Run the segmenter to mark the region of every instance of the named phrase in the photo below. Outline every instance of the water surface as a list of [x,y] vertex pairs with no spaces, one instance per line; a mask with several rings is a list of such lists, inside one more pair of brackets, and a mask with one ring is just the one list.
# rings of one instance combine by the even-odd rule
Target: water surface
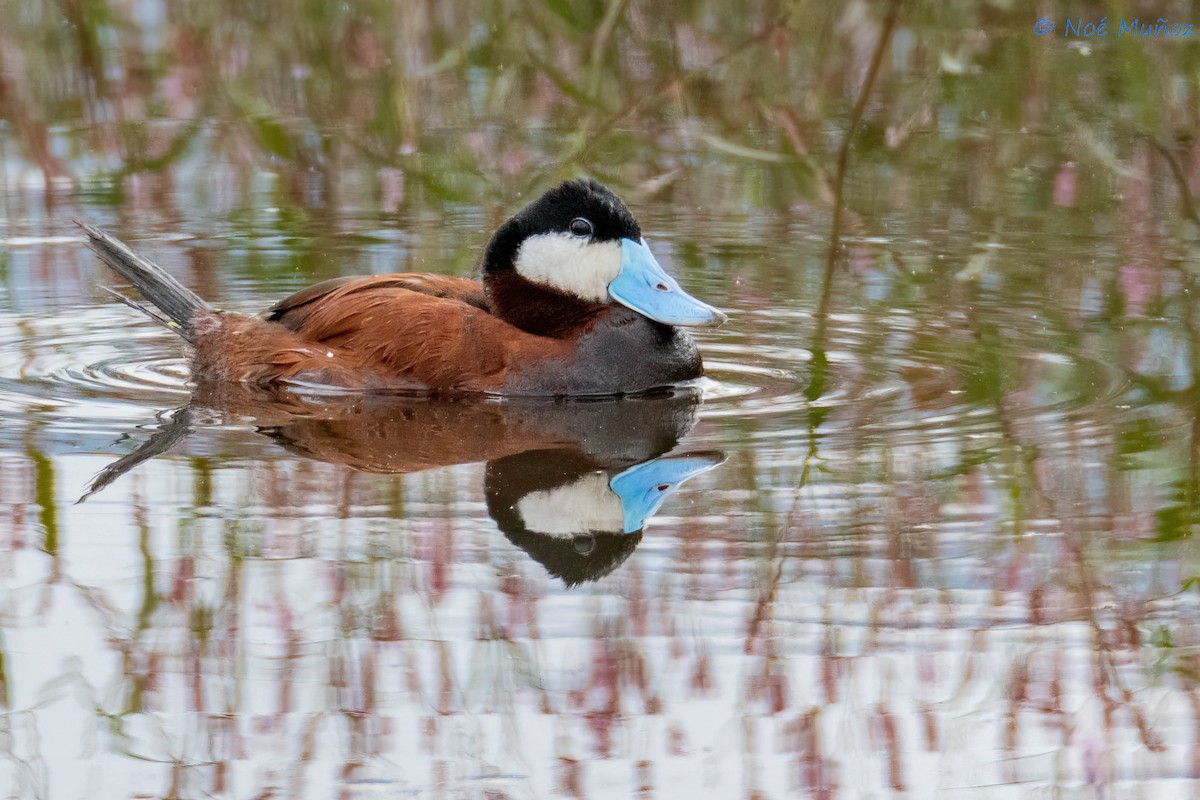
[[[0,627],[0,785],[13,797],[867,797],[1192,796],[1200,787],[1200,609],[1197,266],[1194,44],[1035,38],[1025,12],[989,4],[908,4],[898,23],[850,155],[838,249],[830,263],[837,154],[884,18],[875,6],[678,4],[523,6],[479,1],[303,10],[82,3],[70,10],[8,2],[0,103]],[[413,270],[470,275],[493,227],[555,180],[585,172],[604,179],[628,200],[658,258],[695,295],[731,312],[730,324],[698,335],[709,377],[686,393],[622,403],[452,403],[298,393],[281,399],[193,386],[179,341],[98,289],[116,282],[84,248],[73,217],[110,228],[221,308],[255,312],[298,288],[335,275]],[[611,486],[664,488],[632,513]],[[107,485],[77,505],[98,473]]]

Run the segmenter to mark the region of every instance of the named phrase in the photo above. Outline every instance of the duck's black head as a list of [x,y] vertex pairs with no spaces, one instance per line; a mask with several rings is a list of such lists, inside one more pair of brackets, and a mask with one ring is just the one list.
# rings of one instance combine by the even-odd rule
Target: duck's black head
[[722,313],[691,297],[658,265],[642,237],[641,228],[625,204],[603,184],[590,180],[570,180],[545,193],[499,228],[486,249],[482,268],[485,288],[495,314],[526,331],[546,335],[562,335],[585,324],[612,303],[619,303],[659,323],[670,325],[718,325],[726,319]]

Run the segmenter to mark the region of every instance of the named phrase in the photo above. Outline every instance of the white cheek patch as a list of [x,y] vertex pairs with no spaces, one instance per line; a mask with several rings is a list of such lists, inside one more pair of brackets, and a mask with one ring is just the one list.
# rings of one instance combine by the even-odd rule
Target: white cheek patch
[[598,302],[608,302],[608,284],[617,277],[621,267],[621,246],[619,241],[594,242],[564,233],[551,233],[531,236],[522,243],[515,258],[515,268],[518,274],[532,281],[559,289],[583,299]]
[[609,476],[604,473],[593,473],[581,477],[572,483],[544,491],[533,492],[523,497],[515,506],[527,529],[533,532],[567,538],[586,532],[600,532],[621,533],[624,529],[623,507],[620,497],[609,489]]

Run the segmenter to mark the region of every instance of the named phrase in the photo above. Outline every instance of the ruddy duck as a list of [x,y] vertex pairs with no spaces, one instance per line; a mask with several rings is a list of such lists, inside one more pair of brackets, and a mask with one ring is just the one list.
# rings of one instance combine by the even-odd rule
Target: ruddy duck
[[322,282],[280,301],[258,317],[217,310],[164,271],[106,233],[82,222],[90,248],[140,292],[150,305],[122,299],[178,333],[192,346],[196,379],[269,385],[316,384],[345,388],[415,390],[439,395],[574,396],[635,394],[702,376],[704,368],[693,340],[681,327],[721,325],[727,315],[687,294],[657,263],[630,211],[615,194],[593,180],[573,180],[552,189],[501,226],[488,244],[482,262],[482,281],[420,273],[344,277]]

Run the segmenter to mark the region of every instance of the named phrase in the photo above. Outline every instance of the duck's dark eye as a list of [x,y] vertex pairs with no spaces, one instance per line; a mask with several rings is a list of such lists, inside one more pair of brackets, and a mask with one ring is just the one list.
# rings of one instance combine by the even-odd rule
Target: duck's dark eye
[[581,218],[574,218],[569,225],[569,230],[571,234],[582,237],[590,237],[593,232],[593,226],[587,219]]

